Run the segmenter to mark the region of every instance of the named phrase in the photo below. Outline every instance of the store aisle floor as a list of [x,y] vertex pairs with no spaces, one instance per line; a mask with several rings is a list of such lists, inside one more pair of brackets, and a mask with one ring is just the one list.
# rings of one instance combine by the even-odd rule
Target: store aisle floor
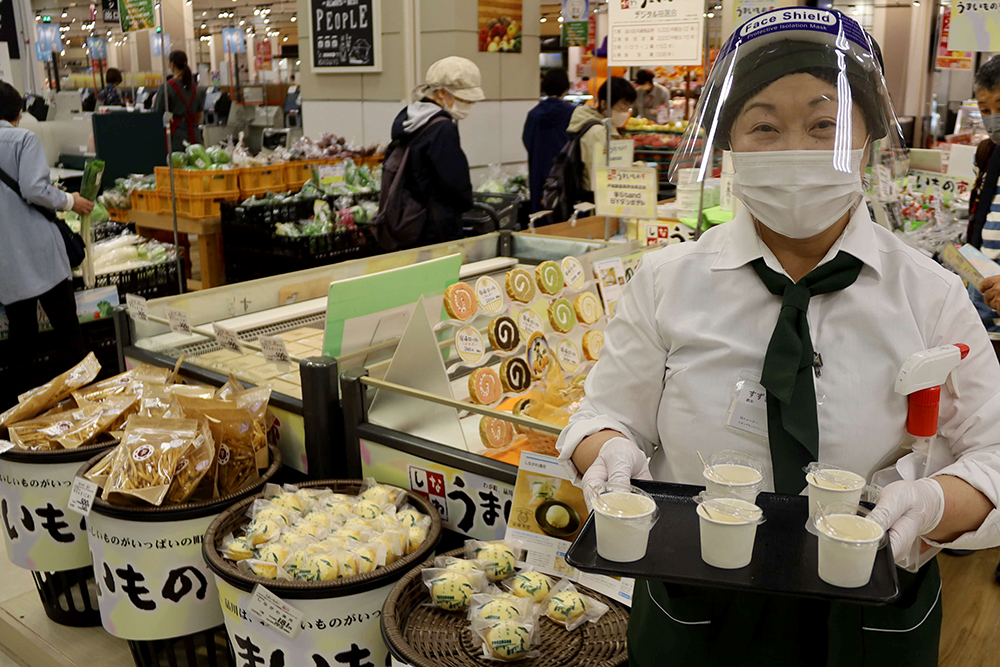
[[970,556],[956,557],[943,554],[938,557],[943,581],[943,605],[944,613],[939,662],[940,667],[994,667],[997,663],[996,647],[1000,641],[1000,587],[994,581],[994,572],[1000,558],[1000,548],[976,552]]

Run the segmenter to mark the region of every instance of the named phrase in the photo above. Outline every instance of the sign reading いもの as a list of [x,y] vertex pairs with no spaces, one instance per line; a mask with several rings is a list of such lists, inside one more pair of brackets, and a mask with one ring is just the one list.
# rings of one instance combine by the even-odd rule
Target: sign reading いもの
[[950,49],[985,52],[1000,51],[1000,3],[996,0],[956,0],[952,4],[950,15],[950,26],[948,45]]
[[312,59],[313,70],[319,73],[351,73],[378,72],[382,71],[381,56],[381,0],[310,0],[310,51]]

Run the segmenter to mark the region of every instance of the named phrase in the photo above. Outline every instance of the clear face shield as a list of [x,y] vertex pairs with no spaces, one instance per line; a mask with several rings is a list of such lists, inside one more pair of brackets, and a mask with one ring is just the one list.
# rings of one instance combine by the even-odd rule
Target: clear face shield
[[896,179],[907,175],[908,159],[901,134],[871,42],[858,23],[838,12],[801,7],[778,9],[757,16],[741,26],[727,41],[712,69],[693,117],[671,163],[671,182],[699,182],[725,171],[733,172],[733,191],[756,219],[784,235],[803,238],[811,235],[836,213],[838,217],[859,203],[872,177]]

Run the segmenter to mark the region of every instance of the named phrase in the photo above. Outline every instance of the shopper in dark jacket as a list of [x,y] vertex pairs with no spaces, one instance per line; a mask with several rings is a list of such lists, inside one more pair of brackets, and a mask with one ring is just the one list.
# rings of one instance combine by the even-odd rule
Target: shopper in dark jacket
[[529,112],[523,130],[523,143],[528,153],[529,171],[529,181],[531,196],[530,209],[532,213],[541,209],[542,191],[553,160],[570,138],[566,129],[575,107],[562,99],[569,88],[569,79],[565,69],[557,68],[547,72],[542,82],[542,92],[547,97]]
[[106,87],[98,95],[98,99],[101,104],[105,106],[124,106],[124,102],[118,89],[118,85],[122,83],[123,79],[122,75],[119,69],[115,68],[109,68],[105,74]]
[[392,125],[392,140],[387,152],[387,160],[392,151],[410,148],[402,184],[416,200],[427,207],[427,219],[415,245],[427,245],[462,238],[462,214],[473,206],[472,187],[468,161],[462,149],[456,121],[466,118],[474,103],[484,99],[478,66],[465,58],[449,57],[433,64],[428,70],[425,84],[418,86],[413,95],[414,101],[399,113]]

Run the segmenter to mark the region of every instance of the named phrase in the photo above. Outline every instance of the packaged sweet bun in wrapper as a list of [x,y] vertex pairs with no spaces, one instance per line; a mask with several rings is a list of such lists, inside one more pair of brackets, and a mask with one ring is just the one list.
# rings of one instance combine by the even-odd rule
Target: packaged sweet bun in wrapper
[[484,563],[480,561],[454,557],[455,556],[437,556],[434,560],[435,567],[462,573],[476,573],[480,572],[485,575],[486,568]]
[[299,534],[308,536],[318,540],[322,540],[326,538],[331,534],[329,529],[324,526],[307,521],[302,518],[298,518],[288,527]]
[[469,540],[465,544],[465,554],[466,558],[482,561],[486,569],[487,576],[491,582],[500,581],[514,575],[517,564],[522,558],[524,550],[520,542],[508,540],[488,542]]
[[[186,502],[194,496],[201,483],[211,471],[216,458],[216,447],[209,428],[206,421],[198,421],[198,427],[199,433],[192,446],[182,457],[178,463],[174,479],[166,496],[166,502],[177,504]],[[207,495],[207,499],[213,498],[216,491],[213,484],[206,484],[205,488],[201,489],[202,495]]]
[[572,631],[584,623],[589,622],[594,623],[610,609],[607,605],[587,595],[580,593],[569,579],[562,579],[554,586],[552,590],[542,601],[540,611],[556,623],[564,626],[568,631]]
[[274,484],[268,484],[264,486],[263,498],[277,505],[301,514],[307,513],[317,504],[320,493],[312,489],[300,489],[293,485],[288,484],[281,486]]
[[240,560],[236,565],[237,569],[245,573],[258,577],[275,580],[292,580],[291,575],[283,568],[276,563],[259,560],[251,558],[251,559]]
[[408,532],[404,533],[402,528],[384,527],[369,538],[371,542],[384,545],[386,548],[386,564],[390,565],[400,558],[406,555],[406,541],[408,536]]
[[422,513],[418,510],[409,505],[406,505],[394,513],[396,520],[404,526],[409,527],[421,525],[427,516]]
[[70,396],[73,391],[77,390],[94,381],[101,368],[94,354],[90,353],[77,365],[46,383],[19,396],[17,405],[0,414],[0,436],[4,433],[9,425],[30,419],[36,416]]
[[487,583],[485,573],[480,572],[468,573],[459,572],[442,568],[428,568],[421,571],[422,581],[429,591],[430,601],[427,606],[438,608],[448,611],[463,611],[467,609],[474,595],[485,587]]
[[406,549],[408,554],[415,552],[419,547],[427,538],[430,527],[432,522],[429,516],[424,515],[424,517],[418,521],[416,525],[405,527],[407,532],[407,538]]
[[57,438],[73,429],[80,422],[96,417],[101,411],[95,406],[86,408],[66,410],[49,414],[13,424],[9,427],[7,436],[10,441],[20,448],[35,451],[52,451],[62,449],[61,445],[57,443]]
[[473,619],[471,623],[473,633],[481,639],[483,650],[482,658],[490,661],[513,662],[528,658],[534,658],[540,656],[540,651],[534,650],[536,631],[538,627],[537,618],[531,615],[501,620]]
[[555,587],[556,583],[550,576],[529,567],[520,570],[511,578],[503,583],[511,593],[519,598],[529,599],[534,603],[541,603]]
[[223,539],[220,549],[220,554],[225,558],[234,562],[253,558],[255,554],[255,550],[249,545],[244,537],[235,537],[230,533],[227,537]]
[[365,574],[370,573],[378,568],[386,565],[387,555],[387,548],[385,544],[374,542],[362,542],[346,541],[342,548],[355,556],[358,569],[358,574]]
[[262,498],[257,498],[247,510],[246,514],[252,521],[257,520],[265,520],[269,519],[277,521],[285,526],[289,526],[301,517],[300,513],[283,506],[278,505],[270,500]]
[[398,507],[402,506],[406,499],[406,491],[400,488],[376,482],[374,478],[366,478],[363,483],[361,492],[359,495],[359,501],[372,501],[381,506],[389,504],[394,504]]
[[128,498],[139,499],[156,506],[162,503],[175,476],[178,463],[199,435],[199,423],[192,419],[158,419],[133,416],[128,420],[121,444],[119,454],[115,459],[104,490],[104,498],[110,500],[117,494]]
[[247,542],[252,548],[257,549],[267,544],[278,540],[287,526],[277,519],[255,518],[248,523],[245,529],[245,537]]
[[511,598],[510,596],[493,592],[484,592],[473,595],[468,608],[468,619],[472,622],[478,620],[497,621],[532,617],[536,611],[535,604],[528,598]]

